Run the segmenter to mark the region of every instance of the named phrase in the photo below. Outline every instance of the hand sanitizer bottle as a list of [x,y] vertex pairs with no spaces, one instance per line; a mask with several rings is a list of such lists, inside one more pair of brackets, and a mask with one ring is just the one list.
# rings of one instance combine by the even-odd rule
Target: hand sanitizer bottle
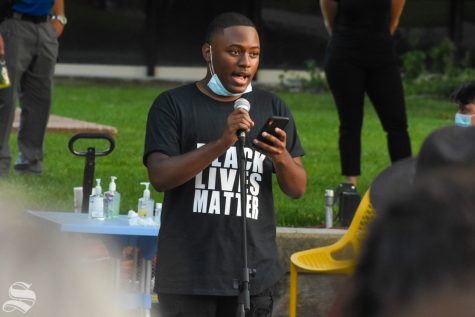
[[161,217],[162,207],[162,203],[156,203],[154,219],[157,224],[159,228],[161,224]]
[[94,200],[95,194],[95,188],[96,187],[92,188],[91,193],[89,196],[88,209],[88,218],[91,219],[92,219],[92,214],[91,212]]
[[143,193],[143,197],[138,199],[138,211],[137,209],[138,216],[145,217],[153,217],[154,204],[154,200],[150,198],[149,182],[141,182],[140,185],[145,185],[145,189]]
[[105,204],[104,208],[106,212],[106,218],[111,219],[118,216],[120,212],[120,194],[116,189],[116,185],[115,180],[118,178],[114,176],[111,176],[111,181],[109,185],[109,189],[108,191],[104,193],[105,199]]
[[96,179],[97,184],[93,191],[93,192],[90,197],[89,204],[89,218],[94,219],[100,220],[104,220],[105,218],[104,207],[104,196],[102,193],[102,189],[100,183],[101,183],[101,179]]

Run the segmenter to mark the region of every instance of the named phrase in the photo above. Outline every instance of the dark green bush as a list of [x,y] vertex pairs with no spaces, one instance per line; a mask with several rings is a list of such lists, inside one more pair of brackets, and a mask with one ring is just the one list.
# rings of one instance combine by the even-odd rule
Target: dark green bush
[[444,38],[440,43],[440,44],[432,48],[429,53],[430,71],[434,73],[449,73],[453,71],[453,69],[460,65],[456,65],[455,60],[456,47],[454,43],[448,38]]
[[448,98],[453,91],[461,85],[475,78],[475,69],[468,67],[470,58],[469,54],[465,54],[465,57],[458,60],[456,58],[457,49],[453,42],[449,39],[445,38],[436,46],[426,53],[418,50],[409,51],[403,56],[404,72],[403,71],[405,91],[407,95],[430,95],[439,96],[443,98]]
[[406,78],[404,81],[404,86],[406,95],[432,95],[441,97],[447,99],[454,90],[463,84],[474,79],[475,77],[475,68],[459,68],[453,70],[449,73],[438,73],[424,74],[416,78]]
[[413,79],[418,77],[426,72],[426,54],[422,51],[418,50],[414,50],[408,52],[403,55],[403,65],[405,78]]

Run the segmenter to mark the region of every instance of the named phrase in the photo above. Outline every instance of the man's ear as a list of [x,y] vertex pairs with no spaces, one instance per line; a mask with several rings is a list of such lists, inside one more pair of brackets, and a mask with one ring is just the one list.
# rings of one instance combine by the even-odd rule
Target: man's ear
[[202,55],[204,59],[207,63],[210,63],[211,59],[210,43],[204,43],[202,46]]

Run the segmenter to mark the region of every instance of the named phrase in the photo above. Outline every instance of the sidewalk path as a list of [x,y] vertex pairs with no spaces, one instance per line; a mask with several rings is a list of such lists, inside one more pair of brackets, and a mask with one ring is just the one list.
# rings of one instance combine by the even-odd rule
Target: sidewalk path
[[[50,115],[47,127],[47,132],[79,133],[105,133],[110,135],[115,136],[118,132],[117,128],[110,126],[98,124],[90,122],[73,119],[52,114]],[[17,132],[19,125],[19,121],[20,111],[17,107],[15,114],[15,117],[13,125],[13,130]]]

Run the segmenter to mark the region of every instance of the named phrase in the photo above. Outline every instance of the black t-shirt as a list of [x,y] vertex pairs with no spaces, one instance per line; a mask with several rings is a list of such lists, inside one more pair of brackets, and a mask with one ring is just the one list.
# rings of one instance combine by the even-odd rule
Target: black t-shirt
[[338,3],[338,9],[335,18],[328,53],[335,54],[339,56],[350,56],[354,57],[359,55],[363,58],[380,60],[381,59],[393,61],[395,58],[393,38],[390,33],[391,9],[391,0],[336,0]]
[[[165,192],[163,204],[162,221],[158,242],[156,291],[166,293],[206,295],[237,295],[238,291],[233,286],[234,279],[241,279],[243,265],[242,260],[242,225],[236,147],[232,146],[226,153],[216,159],[206,168],[187,183]],[[233,109],[233,102],[218,102],[201,93],[193,83],[163,93],[154,101],[148,116],[144,156],[144,164],[150,153],[158,151],[169,156],[175,156],[189,152],[221,136],[225,126],[227,117]],[[250,282],[251,293],[256,294],[271,286],[281,277],[283,272],[278,260],[272,187],[273,163],[262,154],[246,145],[245,149],[248,189],[247,194],[248,266],[257,270],[256,276]],[[291,117],[286,129],[288,151],[294,158],[305,154],[300,144],[294,121],[286,105],[276,96],[258,89],[242,96],[251,102],[250,115],[256,125],[249,134],[248,139],[254,138],[270,116],[275,115]]]

